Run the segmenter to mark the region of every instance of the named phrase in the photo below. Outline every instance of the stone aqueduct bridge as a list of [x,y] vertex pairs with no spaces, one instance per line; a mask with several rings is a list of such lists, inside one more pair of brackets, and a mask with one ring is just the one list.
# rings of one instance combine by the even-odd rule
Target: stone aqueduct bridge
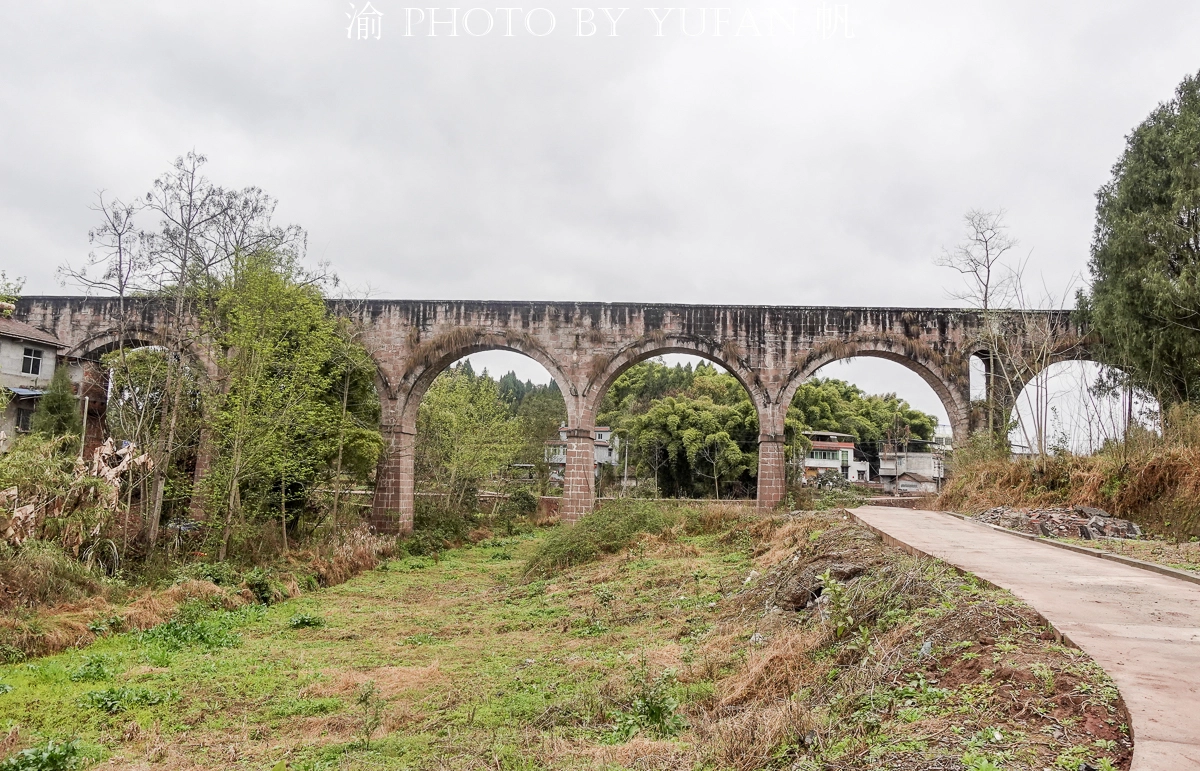
[[[377,362],[386,452],[378,470],[372,520],[379,530],[411,529],[414,497],[414,457],[418,404],[436,376],[451,363],[469,354],[498,348],[528,355],[547,369],[564,395],[568,417],[568,445],[562,514],[572,521],[593,508],[593,428],[602,397],[615,379],[632,364],[665,353],[695,354],[725,367],[746,387],[757,410],[760,425],[757,499],[760,507],[773,507],[783,499],[785,482],[784,419],[797,387],[825,364],[852,357],[867,356],[892,360],[917,373],[940,396],[958,443],[963,441],[981,417],[970,403],[970,356],[991,359],[979,342],[983,315],[976,311],[957,309],[687,305],[616,303],[373,300],[330,302],[332,310],[362,325],[362,341]],[[110,298],[24,297],[18,305],[17,317],[60,338],[70,355],[92,358],[115,347],[118,304]],[[1036,311],[1036,315],[1055,338],[1056,359],[1078,359],[1080,334],[1065,311]],[[132,344],[162,344],[163,310],[154,304],[135,305],[127,326]]]

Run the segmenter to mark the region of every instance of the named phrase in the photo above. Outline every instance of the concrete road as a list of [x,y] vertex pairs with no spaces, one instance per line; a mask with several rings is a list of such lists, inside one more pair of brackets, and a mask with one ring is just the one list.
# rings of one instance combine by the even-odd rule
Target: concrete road
[[1050,624],[1103,667],[1115,681],[1131,714],[1134,743],[1133,771],[1200,771],[1200,585],[1114,562],[1049,546],[938,512],[867,506],[853,510],[856,517],[895,545],[934,557],[1008,590],[1036,609]]

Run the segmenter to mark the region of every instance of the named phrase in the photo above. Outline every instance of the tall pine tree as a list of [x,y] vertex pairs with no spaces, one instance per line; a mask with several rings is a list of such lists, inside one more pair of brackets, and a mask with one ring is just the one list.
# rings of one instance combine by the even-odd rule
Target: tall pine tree
[[1171,101],[1161,104],[1127,138],[1126,149],[1114,167],[1112,179],[1098,193],[1097,215],[1090,265],[1092,280],[1091,295],[1080,295],[1080,313],[1101,337],[1104,362],[1124,369],[1138,385],[1168,404],[1200,399],[1200,74],[1183,79]]
[[34,432],[51,437],[66,436],[79,436],[82,431],[82,420],[78,401],[74,393],[67,367],[60,365],[56,368],[50,384],[40,401],[31,421],[31,428]]

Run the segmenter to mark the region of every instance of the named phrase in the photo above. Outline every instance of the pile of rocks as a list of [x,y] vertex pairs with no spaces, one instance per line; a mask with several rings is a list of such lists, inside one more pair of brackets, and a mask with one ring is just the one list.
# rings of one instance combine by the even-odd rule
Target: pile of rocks
[[1050,508],[1032,509],[1001,506],[983,512],[975,516],[976,520],[1006,528],[1048,537],[1093,539],[1100,538],[1137,538],[1141,536],[1141,530],[1135,523],[1108,515],[1105,511],[1093,507]]

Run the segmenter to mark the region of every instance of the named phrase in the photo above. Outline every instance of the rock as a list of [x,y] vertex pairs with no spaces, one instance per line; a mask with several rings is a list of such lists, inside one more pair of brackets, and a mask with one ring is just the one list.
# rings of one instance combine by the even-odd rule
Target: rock
[[1081,538],[1089,540],[1099,538],[1137,538],[1141,536],[1140,528],[1133,522],[1110,516],[1102,510],[1092,507],[1027,509],[1015,509],[1008,507],[994,507],[975,516],[977,520],[1005,528],[1052,538]]

